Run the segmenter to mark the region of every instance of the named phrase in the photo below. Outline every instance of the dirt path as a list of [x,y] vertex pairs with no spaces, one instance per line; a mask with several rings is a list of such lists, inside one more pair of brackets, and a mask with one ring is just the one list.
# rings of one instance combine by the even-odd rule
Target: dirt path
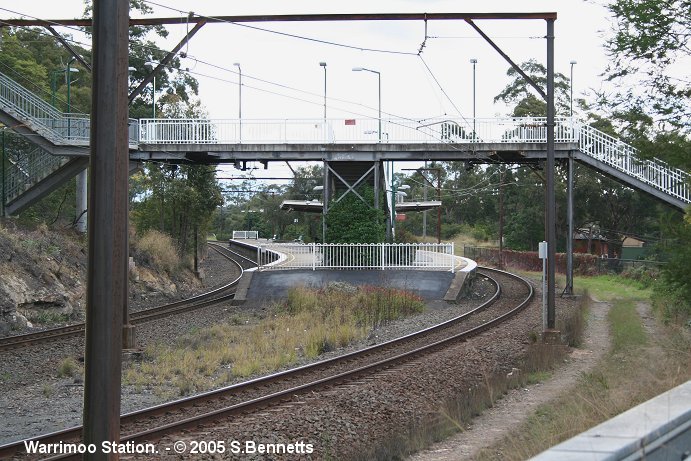
[[609,303],[593,301],[582,347],[573,351],[564,365],[556,371],[552,377],[546,381],[529,387],[511,390],[491,408],[475,419],[465,430],[410,457],[409,461],[455,461],[474,458],[481,449],[494,445],[512,430],[525,421],[536,410],[538,406],[555,398],[575,384],[581,373],[591,370],[609,348],[610,341],[606,316],[610,307]]

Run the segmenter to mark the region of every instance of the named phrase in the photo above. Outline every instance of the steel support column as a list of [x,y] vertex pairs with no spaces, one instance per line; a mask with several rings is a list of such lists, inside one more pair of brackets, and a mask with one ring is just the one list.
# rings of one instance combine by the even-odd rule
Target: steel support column
[[547,19],[547,33],[546,37],[547,43],[547,208],[546,213],[548,252],[548,262],[547,279],[548,283],[547,294],[547,328],[551,330],[555,328],[555,272],[556,242],[555,215],[556,211],[555,192],[555,137],[554,133],[555,123],[554,90],[554,19]]
[[126,302],[127,280],[123,268],[127,265],[128,141],[128,117],[127,88],[129,0],[102,0],[94,2],[92,47],[93,53],[92,113],[91,122],[91,163],[88,227],[89,243],[87,293],[83,427],[83,443],[98,446],[96,453],[83,455],[86,460],[118,460],[118,453],[107,454],[99,451],[103,441],[119,442],[120,432],[121,352],[123,318],[122,305]]
[[566,255],[567,259],[566,274],[566,285],[564,291],[564,295],[573,295],[573,245],[574,223],[573,209],[574,187],[574,163],[573,154],[570,154],[568,160],[567,183],[567,212],[568,234],[566,240]]
[[87,190],[87,184],[88,170],[84,169],[76,176],[76,207],[75,226],[78,233],[85,233],[87,229],[87,199],[88,195]]
[[374,208],[379,210],[380,206],[380,187],[381,162],[377,160],[374,164]]
[[323,195],[322,199],[323,203],[322,218],[322,243],[326,243],[327,225],[326,220],[328,211],[328,207],[330,196],[330,188],[329,167],[329,163],[325,161],[323,165]]

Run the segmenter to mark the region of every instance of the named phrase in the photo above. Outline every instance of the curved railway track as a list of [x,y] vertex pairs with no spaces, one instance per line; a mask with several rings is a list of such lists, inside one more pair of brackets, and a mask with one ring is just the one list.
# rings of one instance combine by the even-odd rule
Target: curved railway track
[[[131,323],[135,325],[209,306],[216,303],[232,299],[235,293],[235,289],[241,277],[244,270],[243,266],[256,265],[253,261],[233,251],[218,244],[208,243],[210,248],[236,265],[240,270],[240,276],[228,283],[210,291],[182,300],[131,313],[130,318]],[[84,334],[84,322],[66,326],[48,329],[33,333],[0,338],[0,352],[25,347],[31,345],[50,342]]]
[[[296,395],[338,385],[381,370],[390,368],[431,353],[458,341],[464,341],[493,327],[521,311],[531,300],[534,292],[531,284],[518,276],[493,269],[481,268],[480,274],[492,281],[496,288],[495,294],[487,301],[471,311],[443,323],[397,339],[334,358],[270,375],[187,398],[121,416],[121,442],[141,443],[158,439],[166,435],[208,424],[223,418],[255,411],[291,398]],[[45,435],[35,439],[43,443],[56,443],[60,441],[78,440],[81,435],[81,426]],[[0,458],[22,453],[24,445],[20,442],[0,447]],[[57,459],[70,459],[70,457],[58,457]]]

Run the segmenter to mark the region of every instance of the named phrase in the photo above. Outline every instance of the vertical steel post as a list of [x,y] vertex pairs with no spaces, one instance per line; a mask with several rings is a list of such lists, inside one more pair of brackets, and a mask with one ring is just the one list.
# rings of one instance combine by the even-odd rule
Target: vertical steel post
[[6,183],[7,177],[6,179],[5,150],[5,145],[6,147],[5,141],[6,131],[7,127],[2,127],[2,138],[1,142],[2,152],[1,178],[2,182],[2,205],[1,203],[2,211],[0,217],[5,217]]
[[2,138],[1,142],[2,152],[2,166],[1,164],[2,173],[1,171],[2,177],[0,178],[2,181],[2,214],[0,214],[0,217],[5,217],[6,190],[6,162],[5,157],[6,159],[5,146],[6,146],[5,141],[6,131],[7,127],[2,127]]
[[547,222],[548,262],[547,280],[548,284],[547,315],[547,329],[555,329],[555,271],[556,243],[555,214],[556,210],[555,193],[555,141],[554,130],[555,124],[554,89],[554,19],[547,19],[547,118],[547,208],[546,212]]
[[323,198],[322,221],[322,243],[326,243],[327,226],[327,222],[326,222],[328,210],[328,205],[330,197],[330,193],[329,162],[324,161],[323,170]]
[[374,208],[378,210],[380,207],[380,161],[375,161],[374,166]]
[[573,210],[574,188],[574,165],[573,154],[570,152],[568,160],[567,183],[567,208],[568,234],[566,240],[567,265],[566,270],[566,286],[564,292],[567,295],[573,295],[573,244],[574,222]]
[[[441,205],[437,210],[437,243],[441,243]],[[437,200],[441,202],[441,168],[437,168]]]
[[[422,234],[423,238],[427,236],[427,210],[423,211],[423,215],[422,222],[423,220],[422,229]],[[423,186],[423,200],[426,202],[428,198],[428,182],[426,179]],[[427,168],[427,161],[425,161],[424,165],[425,171]]]
[[88,175],[87,169],[83,169],[76,177],[76,229],[80,233],[85,233],[87,229],[87,199],[88,195],[87,191],[88,183],[87,179]]
[[128,140],[127,122],[128,118],[127,89],[129,0],[99,0],[93,4],[93,34],[92,38],[93,66],[91,131],[91,174],[89,204],[89,240],[87,295],[83,427],[83,443],[96,445],[99,449],[93,454],[84,454],[84,460],[118,460],[118,453],[107,454],[100,451],[103,441],[118,442],[120,434],[121,350],[123,317],[122,306],[126,303],[127,281],[123,268],[127,266]]

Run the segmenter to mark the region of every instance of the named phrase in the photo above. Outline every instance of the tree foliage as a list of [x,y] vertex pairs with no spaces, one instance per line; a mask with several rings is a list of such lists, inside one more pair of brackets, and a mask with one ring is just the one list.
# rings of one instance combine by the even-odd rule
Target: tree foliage
[[606,73],[608,79],[616,83],[617,90],[607,98],[610,105],[625,113],[632,109],[650,113],[656,122],[660,122],[665,130],[675,129],[687,134],[691,133],[689,101],[691,97],[691,82],[686,78],[688,73],[679,71],[691,63],[689,42],[691,38],[691,0],[616,0],[607,5],[614,18],[614,30],[606,45],[613,61]]
[[330,243],[382,243],[385,238],[385,212],[380,209],[374,209],[369,204],[373,203],[374,193],[372,187],[362,187],[358,191],[367,203],[363,202],[357,195],[350,193],[346,194],[338,203],[333,202],[326,217],[327,229],[326,240]]
[[[533,116],[546,116],[546,103],[533,87],[512,67],[507,70],[507,76],[513,80],[494,98],[495,102],[501,101],[507,104],[516,104],[512,116],[520,117]],[[555,73],[554,79],[555,97],[555,110],[557,115],[568,115],[570,106],[569,92],[570,88],[569,79],[560,73]],[[545,66],[532,59],[522,63],[519,67],[540,87],[546,92],[547,78],[547,70]]]

